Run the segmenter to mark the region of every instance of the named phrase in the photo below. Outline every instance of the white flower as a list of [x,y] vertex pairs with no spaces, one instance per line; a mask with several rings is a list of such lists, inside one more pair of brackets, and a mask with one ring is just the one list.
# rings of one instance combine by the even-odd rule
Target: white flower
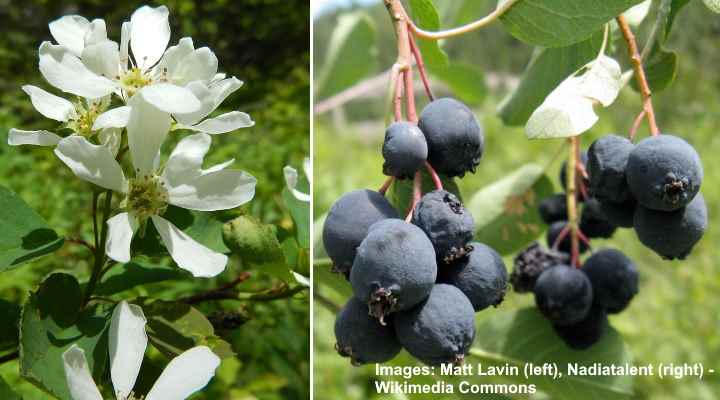
[[[97,128],[94,126],[97,118],[108,107],[110,100],[109,96],[94,100],[86,99],[80,99],[75,103],[50,93],[38,87],[25,84],[22,88],[30,97],[32,104],[39,113],[46,117],[62,123],[64,128],[71,129],[74,135],[81,135],[89,138],[98,135],[98,142],[109,145],[113,154],[117,153],[120,142],[120,129],[110,126]],[[52,132],[41,130],[23,130],[12,128],[8,135],[8,145],[27,145],[56,146],[63,138]]]
[[[123,301],[116,306],[112,316],[109,334],[109,349],[111,369],[111,378],[117,400],[128,400],[136,397],[132,391],[138,376],[148,341],[145,329],[146,319],[141,308]],[[183,400],[205,387],[212,378],[221,360],[207,346],[198,346],[188,350],[171,360],[145,398],[145,400]],[[63,353],[65,377],[73,400],[102,400],[102,396],[91,375],[83,349],[74,344]]]
[[[310,202],[311,198],[309,194],[302,193],[296,189],[298,181],[298,173],[296,169],[290,166],[285,166],[283,170],[286,183],[287,187],[296,199],[306,202]],[[310,160],[306,157],[303,162],[303,169],[308,182],[311,182],[310,164]]]
[[83,137],[77,136],[67,138],[58,144],[55,153],[80,178],[107,189],[122,193],[126,196],[121,205],[126,210],[108,220],[109,234],[105,249],[108,256],[119,262],[128,262],[130,258],[130,246],[133,235],[140,229],[141,235],[149,219],[153,223],[171,256],[178,266],[189,271],[196,277],[212,277],[223,271],[227,262],[227,256],[208,249],[195,241],[162,216],[169,204],[192,210],[211,211],[234,208],[251,200],[254,196],[256,179],[242,171],[225,169],[233,160],[202,170],[203,159],[211,144],[211,137],[204,133],[197,133],[184,138],[171,154],[163,169],[159,168],[159,150],[171,126],[171,116],[144,100],[143,96],[136,96],[131,99],[127,128],[129,151],[135,171],[134,178],[126,179],[121,167],[107,147],[92,144]]

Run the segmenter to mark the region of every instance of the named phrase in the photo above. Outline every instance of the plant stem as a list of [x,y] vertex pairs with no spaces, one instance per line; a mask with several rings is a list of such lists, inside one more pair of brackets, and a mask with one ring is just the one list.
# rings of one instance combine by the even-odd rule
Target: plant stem
[[93,230],[95,248],[98,248],[99,237],[97,221],[97,204],[99,197],[100,192],[94,191],[93,190],[92,208]]
[[409,223],[411,221],[415,207],[420,200],[422,196],[422,182],[421,171],[416,171],[413,182],[413,197],[405,221]]
[[412,68],[408,67],[403,73],[404,77],[404,82],[406,102],[406,108],[407,116],[408,120],[414,123],[418,123],[418,118],[416,109],[415,100],[413,78],[413,73]]
[[[462,26],[447,30],[433,32],[423,30],[418,27],[408,18],[411,31],[421,38],[431,40],[438,40],[457,36],[479,29],[483,28],[495,21],[506,12],[514,5],[521,0],[507,0],[502,5],[486,16],[473,22]],[[400,1],[398,0],[386,0],[386,4],[393,1]]]
[[393,100],[392,100],[394,112],[394,118],[395,122],[401,121],[403,119],[402,110],[402,101],[403,85],[403,81],[404,80],[400,79],[402,74],[400,66],[396,64],[392,69],[393,72],[391,76],[391,86],[393,89]]
[[571,262],[573,266],[579,267],[579,228],[578,224],[576,178],[577,167],[579,148],[579,138],[576,136],[569,139],[570,144],[569,149],[569,159],[567,163],[566,175],[567,183],[566,181],[567,190],[566,197],[568,213],[568,223],[570,231],[571,247]]
[[439,176],[436,171],[428,161],[425,161],[424,164],[430,176],[433,181],[436,188],[436,190],[443,190],[443,186],[441,178]]
[[385,195],[387,191],[393,182],[394,182],[395,178],[391,176],[392,177],[388,177],[378,191],[380,194]]
[[206,301],[214,300],[237,299],[238,293],[234,289],[237,285],[249,279],[252,275],[248,272],[241,272],[235,279],[219,287],[178,300],[178,301],[190,304],[195,304]]
[[424,62],[420,51],[414,38],[413,34],[409,31],[409,38],[411,49],[426,93],[430,101],[434,101],[435,97],[431,89],[426,70]]
[[105,200],[103,210],[101,230],[100,238],[95,247],[94,264],[88,284],[86,288],[83,304],[87,304],[96,287],[98,281],[101,276],[105,260],[105,244],[107,240],[108,230],[107,221],[110,216],[113,192],[110,190],[105,191]]
[[[655,136],[659,135],[660,131],[657,125],[651,97],[651,93],[643,67],[642,63],[642,59],[639,53],[635,37],[631,29],[624,16],[620,15],[616,19],[628,47],[628,52],[634,71],[634,76],[637,81],[643,101],[643,110],[640,115],[644,114],[647,118],[651,134]],[[631,138],[635,136],[635,131],[631,129],[630,136]],[[636,129],[635,123],[632,129]]]

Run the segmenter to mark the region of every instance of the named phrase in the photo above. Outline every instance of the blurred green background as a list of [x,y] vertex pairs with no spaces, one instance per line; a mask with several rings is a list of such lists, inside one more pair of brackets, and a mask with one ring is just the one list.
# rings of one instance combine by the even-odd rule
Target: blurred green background
[[[706,369],[720,370],[720,297],[720,255],[717,250],[720,234],[717,226],[720,213],[720,140],[718,134],[720,107],[720,54],[717,50],[720,37],[720,17],[709,12],[700,1],[691,1],[680,13],[668,45],[679,54],[679,68],[675,84],[654,96],[655,109],[661,130],[682,136],[698,150],[703,160],[705,179],[702,190],[708,205],[710,218],[709,229],[690,257],[683,261],[665,261],[639,243],[632,230],[619,230],[611,240],[593,240],[594,247],[612,246],[628,254],[640,266],[641,290],[627,311],[611,317],[611,323],[622,335],[637,364],[669,362],[704,363]],[[559,192],[557,175],[562,159],[556,157],[563,144],[562,140],[528,141],[522,128],[504,126],[496,111],[501,101],[516,83],[531,56],[532,48],[514,39],[497,23],[488,28],[461,37],[445,40],[443,45],[452,63],[461,62],[478,66],[485,78],[475,82],[477,91],[486,94],[472,105],[485,130],[486,149],[477,173],[458,181],[465,198],[528,162],[549,165],[548,174]],[[316,219],[324,215],[335,200],[344,193],[357,188],[379,188],[383,181],[381,149],[385,126],[385,83],[359,98],[315,117],[315,153],[314,214]],[[382,397],[375,394],[372,366],[355,368],[334,352],[333,308],[346,300],[327,286],[317,285],[315,309],[315,392],[318,399],[365,399]],[[366,16],[372,32],[370,47],[356,46],[356,51],[365,54],[363,79],[373,77],[389,68],[396,57],[395,39],[387,12],[380,2],[370,6],[351,5],[325,13],[314,20],[314,66],[316,79],[322,76],[332,32],[342,17],[359,12]],[[638,377],[634,380],[637,399],[720,399],[720,379],[716,373],[701,381],[694,377],[681,380]],[[599,110],[600,122],[582,137],[583,149],[602,134],[627,132],[641,107],[639,94],[626,87],[611,108]],[[495,6],[496,1],[467,1],[435,0],[445,28],[483,16]],[[479,312],[477,321],[534,304],[532,296],[509,293],[500,308]],[[637,33],[641,44],[649,31],[646,23]],[[441,95],[455,94],[439,83],[435,89]],[[416,89],[420,108],[427,103],[421,89]],[[325,100],[331,93],[316,93],[316,103]],[[462,7],[469,4],[475,10],[473,14],[462,13]],[[511,269],[513,255],[507,255],[504,262]],[[648,135],[644,125],[639,137]],[[623,42],[616,42],[624,53]],[[625,70],[629,65],[621,59]]]
[[[171,45],[182,37],[191,36],[197,47],[209,46],[219,58],[220,70],[245,82],[244,86],[228,98],[217,113],[238,110],[249,113],[256,122],[254,127],[215,137],[206,163],[215,163],[235,157],[234,167],[249,172],[258,179],[256,197],[239,211],[251,214],[265,222],[277,225],[279,240],[292,235],[293,223],[280,195],[285,185],[282,169],[288,164],[300,169],[303,158],[309,154],[309,7],[307,1],[267,0],[209,0],[131,1],[113,2],[98,0],[61,1],[41,0],[0,0],[0,159],[0,183],[16,192],[61,235],[90,237],[91,186],[79,180],[46,148],[6,146],[7,132],[12,127],[24,129],[53,129],[55,125],[34,110],[20,85],[31,84],[50,89],[37,69],[37,48],[42,40],[52,40],[47,23],[65,14],[80,14],[90,19],[105,18],[110,39],[119,41],[121,24],[140,5],[165,5],[170,9]],[[298,298],[262,303],[202,305],[203,311],[210,312],[219,306],[240,312],[249,319],[241,327],[225,334],[238,354],[237,360],[225,360],[209,388],[193,399],[307,399],[309,390],[309,307],[307,298]],[[86,280],[90,256],[83,248],[67,244],[52,255],[3,274],[0,280],[0,299],[21,303],[49,271],[66,270]],[[167,300],[217,286],[216,280],[189,280],[149,285],[125,294],[126,298],[150,294]],[[0,364],[0,376],[27,400],[45,399],[49,396],[19,378],[17,361]],[[262,273],[240,288],[250,291],[271,286],[273,281]],[[147,369],[164,366],[168,360],[152,351],[145,362]],[[234,261],[223,276],[232,277],[242,268]],[[168,143],[163,151],[169,151],[173,143]]]

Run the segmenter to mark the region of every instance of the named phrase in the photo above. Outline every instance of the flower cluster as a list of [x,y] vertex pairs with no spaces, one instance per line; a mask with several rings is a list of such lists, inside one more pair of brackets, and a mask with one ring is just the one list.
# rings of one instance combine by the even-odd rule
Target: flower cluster
[[[232,93],[242,86],[242,81],[218,72],[218,59],[208,47],[196,48],[191,38],[182,38],[176,45],[169,47],[170,31],[167,6],[154,8],[143,6],[135,11],[128,22],[123,23],[120,44],[107,37],[106,25],[102,19],[89,20],[80,16],[65,16],[49,24],[50,31],[57,44],[43,42],[39,49],[39,69],[46,81],[70,98],[63,98],[38,87],[27,85],[22,87],[39,113],[60,123],[56,132],[12,129],[7,140],[10,145],[55,146],[55,154],[80,178],[103,188],[120,194],[122,211],[108,220],[108,237],[104,245],[107,256],[118,262],[128,262],[131,257],[130,245],[134,234],[143,235],[148,224],[152,222],[175,263],[197,277],[212,277],[223,271],[228,258],[201,245],[162,216],[169,205],[200,211],[212,211],[234,208],[251,200],[254,196],[256,179],[245,172],[227,168],[234,160],[203,169],[203,160],[211,145],[211,136],[254,125],[249,115],[239,111],[233,111],[209,118],[210,114]],[[163,164],[161,155],[162,144],[171,132],[179,129],[195,131],[182,139]],[[122,158],[128,152],[132,171],[126,174]]]

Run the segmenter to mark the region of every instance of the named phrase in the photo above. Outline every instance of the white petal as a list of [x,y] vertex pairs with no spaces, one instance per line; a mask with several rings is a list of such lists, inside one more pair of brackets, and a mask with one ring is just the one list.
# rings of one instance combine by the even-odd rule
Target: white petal
[[117,305],[113,311],[109,334],[109,346],[111,373],[111,378],[117,399],[125,399],[131,392],[135,384],[144,356],[148,341],[145,329],[147,321],[140,306],[129,304],[123,300]]
[[86,18],[76,15],[68,15],[60,18],[50,23],[49,27],[51,34],[58,44],[64,47],[79,57],[84,47],[84,37],[90,23]]
[[91,375],[83,349],[74,344],[69,349],[64,352],[62,356],[66,380],[71,396],[75,400],[102,400],[102,397]]
[[144,400],[185,400],[194,393],[205,387],[213,377],[217,368],[220,364],[220,359],[207,346],[197,346],[184,352],[172,360],[167,366],[149,392]]
[[128,52],[130,36],[130,22],[125,21],[122,25],[121,30],[120,55],[120,62],[121,66],[125,71],[128,68],[129,56]]
[[159,73],[164,74],[168,77],[172,77],[180,66],[182,60],[194,51],[194,46],[192,38],[186,37],[179,40],[178,44],[170,47],[165,52],[161,60],[156,69]]
[[76,115],[75,109],[72,103],[65,99],[50,93],[38,87],[30,85],[25,85],[21,87],[30,97],[32,103],[36,110],[46,117],[61,122],[65,122]]
[[171,154],[166,163],[163,173],[163,178],[169,187],[174,187],[179,185],[200,175],[204,157],[208,151],[211,144],[211,139],[208,134],[198,133],[184,138],[180,141]]
[[171,123],[171,115],[160,110],[146,101],[139,95],[135,95],[130,99],[129,104],[132,109],[130,115],[127,125],[128,144],[133,164],[140,174],[149,174],[154,172],[154,161],[158,153],[163,142],[168,134]]
[[194,112],[200,109],[201,103],[193,93],[188,89],[168,83],[158,83],[143,88],[140,92],[146,101],[152,104],[159,109],[168,113],[185,113]]
[[215,110],[228,96],[242,86],[243,82],[234,77],[215,82],[208,86],[201,82],[192,82],[186,86],[192,91],[202,104],[198,111],[186,113],[177,113],[174,115],[178,122],[188,126],[195,124]]
[[127,126],[129,120],[131,108],[128,106],[122,106],[107,111],[101,114],[96,118],[92,128],[92,130],[97,130],[105,128],[123,128]]
[[169,203],[184,208],[202,211],[214,211],[235,208],[249,201],[254,197],[256,181],[254,177],[242,171],[234,170],[222,170],[205,174],[186,182],[179,186],[169,188],[168,192],[169,198]]
[[21,145],[55,146],[62,138],[54,133],[42,130],[38,131],[30,131],[15,129],[14,128],[9,131],[8,138],[8,145],[16,146]]
[[98,137],[101,144],[109,148],[110,151],[113,156],[116,157],[120,147],[122,138],[122,128],[105,128],[99,131]]
[[121,167],[117,162],[108,147],[101,145],[96,145],[91,143],[81,136],[73,135],[60,140],[55,150],[55,154],[80,178],[95,184],[104,188],[121,192],[125,192],[125,178]]
[[39,52],[39,68],[42,74],[47,81],[54,86],[66,92],[83,97],[92,99],[102,97],[111,93],[115,90],[115,85],[111,80],[97,75],[88,69],[78,58],[63,47],[53,45],[48,42],[43,42],[40,47]]
[[159,61],[167,47],[170,37],[170,27],[168,19],[169,12],[166,6],[161,6],[156,8],[152,8],[148,6],[143,6],[136,10],[131,17],[130,40],[130,46],[132,50],[133,56],[138,66],[142,69],[146,69],[154,65]]
[[219,134],[233,131],[239,129],[254,126],[254,122],[248,114],[237,111],[232,111],[213,118],[207,119],[196,125],[192,126],[186,126],[182,125],[180,127],[210,134]]
[[301,192],[296,189],[298,181],[298,174],[296,169],[290,166],[285,166],[283,170],[286,183],[287,187],[296,199],[306,202],[310,202],[310,196],[307,194]]
[[226,78],[226,74],[224,73],[216,73],[212,80],[212,83],[216,83],[217,82],[225,79]]
[[[152,220],[155,226],[172,258],[179,267],[188,271],[195,277],[214,277],[224,270],[228,260],[227,256],[223,254],[215,252],[197,242],[168,221],[159,216],[151,216]],[[147,396],[146,400],[151,398]]]
[[99,43],[107,40],[107,33],[105,21],[101,19],[96,19],[91,22],[86,31],[84,37],[84,46],[87,46]]
[[138,221],[127,212],[116,215],[107,221],[108,227],[108,237],[105,246],[105,251],[107,256],[116,261],[123,263],[129,262],[131,257],[130,252],[132,238],[138,227]]
[[111,79],[117,78],[119,71],[119,62],[120,56],[117,42],[106,40],[101,42],[87,46],[82,53],[82,61],[89,70],[98,75]]
[[214,53],[207,47],[203,47],[188,54],[180,61],[178,66],[174,69],[173,74],[169,76],[175,84],[184,85],[190,82],[199,80],[208,82],[213,78],[217,71],[218,65],[218,60]]

